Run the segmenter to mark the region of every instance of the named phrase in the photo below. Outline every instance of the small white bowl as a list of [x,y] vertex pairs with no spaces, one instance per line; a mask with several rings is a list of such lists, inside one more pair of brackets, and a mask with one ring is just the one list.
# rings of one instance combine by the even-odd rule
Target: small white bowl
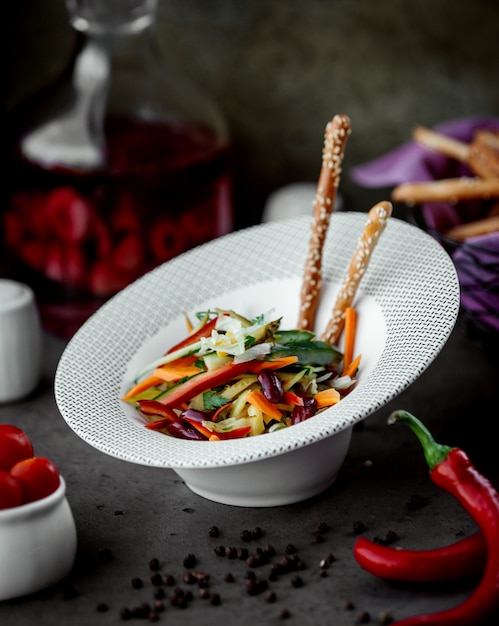
[[55,492],[40,500],[9,509],[0,510],[0,602],[33,593],[58,582],[70,572],[76,555],[77,539],[76,527],[70,507],[66,497],[66,485],[62,476],[60,484]]

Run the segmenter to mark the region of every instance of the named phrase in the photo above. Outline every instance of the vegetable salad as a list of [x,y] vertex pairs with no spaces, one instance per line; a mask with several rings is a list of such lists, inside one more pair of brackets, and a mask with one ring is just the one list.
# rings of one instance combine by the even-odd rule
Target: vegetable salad
[[355,386],[359,358],[340,373],[344,354],[334,346],[319,340],[308,330],[280,330],[281,319],[272,318],[272,311],[250,320],[230,310],[216,310],[196,313],[196,327],[187,319],[189,332],[186,338],[168,350],[164,356],[141,370],[122,400],[133,405],[144,418],[146,427],[176,437],[193,440],[220,440],[258,435],[275,431],[303,421],[338,402]]

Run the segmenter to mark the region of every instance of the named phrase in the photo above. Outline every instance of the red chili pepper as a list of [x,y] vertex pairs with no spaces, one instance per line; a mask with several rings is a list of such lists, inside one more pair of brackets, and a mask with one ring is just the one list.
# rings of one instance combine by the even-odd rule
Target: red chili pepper
[[365,537],[359,537],[354,546],[354,556],[357,561],[365,570],[374,575],[385,579],[410,582],[432,582],[450,580],[473,576],[482,572],[485,566],[487,550],[485,538],[479,530],[470,536],[443,547],[424,550],[415,550],[401,549],[384,545],[371,541]]
[[408,425],[421,443],[432,481],[438,486],[453,494],[478,525],[484,536],[487,546],[487,558],[482,578],[472,594],[462,603],[450,609],[435,613],[414,616],[396,622],[397,626],[411,626],[421,624],[460,626],[468,626],[479,623],[492,615],[499,607],[499,494],[494,487],[472,464],[464,450],[436,443],[428,429],[414,416],[406,411],[395,411],[388,419],[390,424],[401,421]]

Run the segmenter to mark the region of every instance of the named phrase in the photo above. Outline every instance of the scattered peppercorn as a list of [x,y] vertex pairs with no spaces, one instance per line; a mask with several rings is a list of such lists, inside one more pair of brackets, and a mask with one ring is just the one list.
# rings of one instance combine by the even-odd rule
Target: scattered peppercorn
[[347,601],[345,605],[345,610],[352,611],[350,610],[354,610],[355,606],[351,601]]
[[268,591],[265,596],[265,598],[266,602],[271,603],[275,602],[277,599],[276,593],[273,591]]
[[121,619],[126,621],[127,620],[131,619],[131,613],[129,609],[125,607],[120,610],[120,615]]
[[299,576],[297,575],[293,577],[291,581],[293,587],[297,588],[302,587],[304,583],[302,578]]
[[196,556],[194,554],[190,553],[184,558],[183,563],[186,568],[191,568],[195,566],[197,562]]
[[259,527],[255,527],[252,532],[253,539],[258,539],[262,537],[263,536],[263,532],[261,528]]
[[184,572],[183,581],[187,584],[193,584],[198,581],[197,580],[197,579],[192,572],[186,572],[185,574]]
[[248,557],[249,553],[247,548],[239,548],[237,552],[237,558],[241,560],[246,560]]
[[393,620],[392,615],[386,612],[384,612],[379,615],[379,624],[383,625],[387,625],[392,624]]
[[157,600],[154,604],[154,611],[158,613],[162,612],[165,610],[165,606],[163,602],[159,600]]
[[158,559],[156,558],[154,558],[149,561],[149,569],[153,570],[151,571],[156,571],[160,569],[160,564]]
[[365,624],[370,622],[370,615],[369,613],[365,611],[361,611],[358,616],[358,620],[357,620],[359,624]]
[[210,603],[215,606],[217,606],[221,604],[221,599],[219,594],[217,593],[213,593],[210,598]]
[[237,558],[237,550],[234,546],[230,546],[225,549],[225,556],[230,559],[234,559]]
[[209,536],[215,538],[219,536],[219,528],[216,526],[211,526],[208,532]]
[[155,586],[159,586],[163,584],[163,577],[158,571],[150,576],[150,582]]
[[358,520],[353,523],[353,533],[354,535],[358,535],[362,533],[366,530],[366,526],[363,521],[358,521]]
[[288,554],[292,554],[296,553],[297,549],[295,545],[291,543],[287,544],[287,545],[285,549],[285,553]]
[[156,598],[158,600],[164,599],[166,596],[165,590],[161,587],[158,588],[154,590],[154,598]]
[[328,525],[325,521],[321,521],[317,523],[317,527],[316,527],[318,532],[323,533],[327,532],[329,529]]
[[280,610],[280,618],[283,619],[287,619],[290,617],[290,613],[288,609],[284,608]]
[[142,579],[138,577],[134,577],[131,581],[131,584],[134,589],[140,589],[143,587],[143,583]]
[[234,582],[235,579],[234,578],[233,574],[229,572],[224,575],[224,578],[225,582]]
[[210,592],[206,589],[201,589],[200,594],[200,598],[203,599],[209,599],[210,595]]
[[242,541],[251,541],[253,537],[253,536],[252,532],[246,529],[242,531],[241,530],[240,537]]
[[166,586],[172,586],[175,584],[175,580],[173,576],[169,574],[167,574],[163,576],[163,581]]
[[107,612],[109,607],[108,606],[106,603],[99,603],[97,606],[97,612]]

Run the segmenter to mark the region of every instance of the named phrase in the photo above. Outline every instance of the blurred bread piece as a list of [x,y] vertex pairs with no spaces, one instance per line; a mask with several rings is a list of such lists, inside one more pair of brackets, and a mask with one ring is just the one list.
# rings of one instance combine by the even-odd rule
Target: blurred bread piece
[[452,203],[456,203],[463,200],[499,198],[499,178],[463,177],[459,178],[452,178],[426,182],[401,183],[392,190],[391,199],[395,202],[402,202],[410,205],[413,204],[442,201]]
[[458,140],[439,132],[424,126],[416,126],[413,130],[412,136],[415,142],[429,149],[437,152],[466,164],[468,163],[470,148],[469,144]]
[[468,166],[475,175],[485,178],[499,178],[499,133],[486,129],[480,129],[475,132],[471,143],[466,143],[424,126],[416,126],[413,130],[413,139],[420,145],[456,160]]
[[471,222],[460,224],[444,232],[445,236],[461,241],[464,241],[472,237],[488,234],[499,231],[499,215],[495,215]]

